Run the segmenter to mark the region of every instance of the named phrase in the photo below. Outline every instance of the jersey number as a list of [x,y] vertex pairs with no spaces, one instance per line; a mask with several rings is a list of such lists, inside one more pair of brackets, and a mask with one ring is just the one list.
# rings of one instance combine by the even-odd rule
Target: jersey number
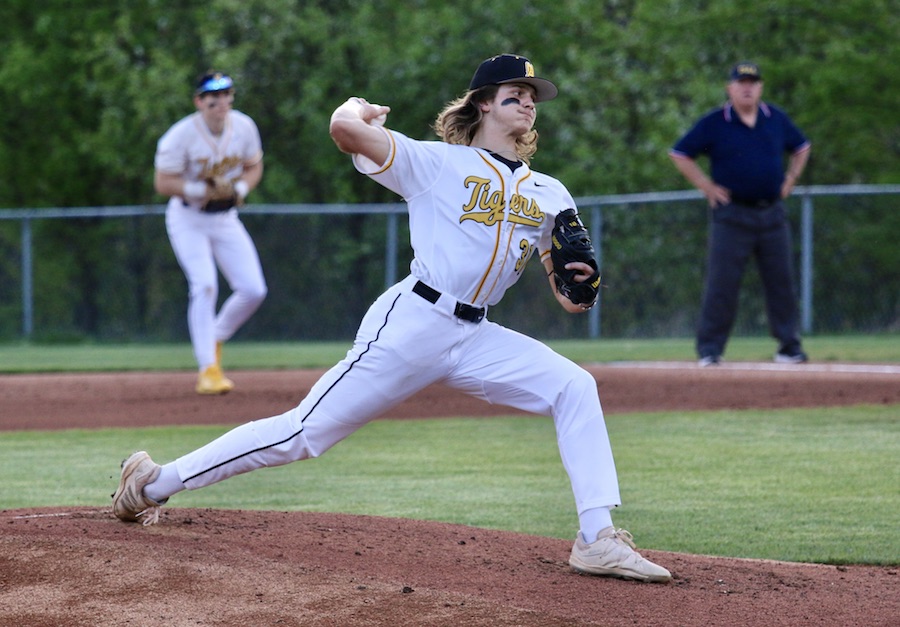
[[531,256],[533,254],[534,248],[526,239],[522,239],[519,246],[521,251],[521,254],[516,263],[515,268],[517,274],[521,274],[528,260]]

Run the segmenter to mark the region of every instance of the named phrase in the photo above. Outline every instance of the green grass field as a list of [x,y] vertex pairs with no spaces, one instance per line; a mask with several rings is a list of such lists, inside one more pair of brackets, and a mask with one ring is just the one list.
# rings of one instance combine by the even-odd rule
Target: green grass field
[[[195,369],[190,343],[172,344],[35,344],[18,342],[0,345],[0,373],[67,371],[109,371]],[[314,342],[306,343],[272,342],[260,343],[235,341],[227,345],[224,356],[224,366],[234,369],[269,369],[329,367],[342,358],[352,343],[348,342]],[[694,361],[693,338],[667,338],[662,339],[626,339],[564,340],[547,342],[554,349],[579,363],[622,361]],[[805,348],[815,362],[833,362],[900,363],[900,333],[844,336],[815,336],[804,339]],[[769,361],[775,348],[774,341],[764,337],[736,337],[729,342],[725,356],[728,361]]]
[[[619,474],[623,505],[614,515],[616,524],[632,530],[642,547],[690,553],[829,563],[900,564],[900,538],[895,529],[900,516],[900,406],[860,406],[826,409],[633,414],[607,417]],[[170,507],[327,511],[444,521],[569,539],[577,528],[571,492],[560,463],[550,419],[522,417],[479,419],[461,417],[447,420],[375,421],[320,458],[240,476],[205,489],[173,496]],[[119,461],[132,450],[147,449],[163,463],[220,435],[229,425],[164,428],[0,432],[0,509],[58,506],[106,506],[117,481]],[[130,358],[124,363],[167,368],[190,368],[190,349],[182,346],[186,360],[172,347],[22,347],[0,347],[0,360],[10,371],[103,370],[101,357]],[[234,368],[327,366],[345,350],[335,345],[235,345],[228,350]],[[563,343],[554,347],[579,361],[604,361],[596,355],[612,354],[611,360],[690,359],[690,341],[653,343],[599,341],[596,346]],[[813,355],[833,354],[836,361],[898,362],[898,336],[807,343]],[[769,341],[735,341],[733,360],[767,358]],[[10,355],[20,355],[19,370],[8,368]]]

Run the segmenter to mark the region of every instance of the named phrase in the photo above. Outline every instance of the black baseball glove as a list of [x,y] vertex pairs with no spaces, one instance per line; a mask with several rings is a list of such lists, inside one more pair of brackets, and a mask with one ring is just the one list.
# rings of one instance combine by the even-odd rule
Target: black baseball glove
[[[558,292],[576,304],[592,305],[596,300],[600,284],[600,276],[593,246],[588,233],[575,209],[570,208],[559,213],[556,217],[551,240],[551,256],[554,272],[554,278]],[[574,277],[581,273],[564,268],[569,262],[582,262],[591,266],[595,272],[584,282],[576,282]]]

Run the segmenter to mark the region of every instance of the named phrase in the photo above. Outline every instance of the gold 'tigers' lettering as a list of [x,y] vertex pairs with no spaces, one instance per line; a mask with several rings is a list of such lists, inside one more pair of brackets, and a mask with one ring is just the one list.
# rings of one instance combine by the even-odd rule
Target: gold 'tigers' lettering
[[[460,218],[460,222],[467,220],[473,220],[491,226],[503,220],[504,203],[500,191],[492,192],[490,188],[491,179],[475,176],[470,176],[465,179],[464,186],[472,189],[470,197],[462,208],[464,213]],[[508,220],[512,223],[536,227],[543,223],[545,215],[535,200],[518,194],[513,194],[510,198],[510,213]]]

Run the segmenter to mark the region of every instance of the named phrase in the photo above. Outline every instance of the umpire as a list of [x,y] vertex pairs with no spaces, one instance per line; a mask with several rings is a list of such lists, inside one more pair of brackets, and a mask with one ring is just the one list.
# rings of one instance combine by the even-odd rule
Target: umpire
[[[771,334],[780,342],[774,360],[778,363],[803,363],[808,359],[802,348],[799,332],[797,299],[794,285],[791,234],[782,200],[790,195],[809,158],[811,144],[783,111],[761,100],[763,83],[757,64],[742,61],[731,68],[726,88],[728,99],[724,106],[705,115],[674,145],[668,155],[682,175],[705,195],[710,207],[710,224],[706,283],[696,344],[700,366],[718,365],[721,359],[736,316],[740,284],[749,256],[755,256],[764,288]],[[706,175],[695,161],[701,153],[709,157],[710,176]],[[786,173],[783,159],[785,152],[790,154]]]

